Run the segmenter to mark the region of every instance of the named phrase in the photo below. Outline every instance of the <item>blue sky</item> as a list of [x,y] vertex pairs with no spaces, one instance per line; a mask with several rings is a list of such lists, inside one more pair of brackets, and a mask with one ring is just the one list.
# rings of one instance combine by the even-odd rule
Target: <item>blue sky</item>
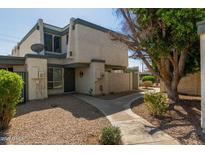
[[[30,30],[37,21],[40,17],[41,18],[47,23],[55,25],[61,27],[63,27],[68,24],[71,17],[84,19],[94,23],[113,30],[117,31],[121,31],[119,19],[116,17],[114,9],[0,9],[0,17],[1,21],[0,28],[0,55],[8,55],[17,42],[21,40],[26,33]],[[139,66],[141,62],[137,62],[136,60],[129,60],[130,67],[131,66]]]

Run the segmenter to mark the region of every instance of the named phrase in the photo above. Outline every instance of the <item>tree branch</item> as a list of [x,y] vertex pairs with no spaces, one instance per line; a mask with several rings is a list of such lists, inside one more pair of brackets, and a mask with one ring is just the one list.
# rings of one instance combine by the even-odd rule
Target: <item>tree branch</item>
[[188,54],[189,50],[191,46],[189,42],[189,46],[188,44],[187,48],[185,48],[185,50],[181,52],[178,64],[179,74],[180,78],[181,77],[184,75],[184,71],[186,58]]

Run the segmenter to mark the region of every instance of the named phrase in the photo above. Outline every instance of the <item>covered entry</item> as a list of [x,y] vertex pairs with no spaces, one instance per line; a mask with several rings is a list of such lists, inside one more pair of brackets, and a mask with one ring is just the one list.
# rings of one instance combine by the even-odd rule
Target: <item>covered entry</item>
[[15,70],[15,65],[14,68],[10,66],[7,68],[5,67],[7,66],[3,66],[3,68],[1,64],[0,66],[0,69],[2,69],[12,72],[16,73],[21,76],[23,81],[24,81],[24,83],[21,95],[22,99],[22,102],[26,102],[27,100],[27,75],[25,74],[28,74],[24,71],[20,71],[16,70],[18,71]]
[[21,101],[26,102],[27,100],[27,75],[25,63],[25,59],[22,57],[18,57],[4,56],[0,56],[0,69],[4,69],[10,71],[10,72],[14,72],[20,75],[22,78],[24,82],[24,84],[22,92],[22,98],[23,100]]
[[75,91],[75,69],[73,68],[64,68],[64,92],[70,92]]

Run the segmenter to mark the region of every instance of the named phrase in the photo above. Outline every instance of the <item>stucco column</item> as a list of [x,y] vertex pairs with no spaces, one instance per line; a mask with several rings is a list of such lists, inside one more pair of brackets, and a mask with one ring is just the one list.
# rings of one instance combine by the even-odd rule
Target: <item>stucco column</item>
[[204,133],[205,131],[205,21],[197,23],[198,29],[198,33],[200,36],[200,49],[201,65],[201,128],[202,126]]
[[[37,24],[38,22],[38,26],[39,30],[38,28],[40,37],[40,42],[38,43],[44,44],[44,26],[43,19],[38,19]],[[40,54],[44,55],[44,49]]]
[[38,19],[37,23],[38,23],[40,35],[40,40],[41,44],[44,44],[44,37],[43,26],[44,28],[43,23],[43,19]]
[[28,86],[27,84],[28,92],[28,99],[31,100],[44,99],[48,97],[47,86],[47,59],[39,57],[41,55],[30,55],[30,57],[26,57],[26,63],[28,75]]
[[70,20],[69,29],[69,34],[68,32],[69,36],[67,37],[69,37],[68,41],[67,54],[67,58],[71,58],[75,56],[76,52],[75,54],[75,40],[76,42],[75,38],[74,23],[75,18],[71,18]]
[[104,60],[92,59],[91,62],[90,67],[91,77],[90,75],[91,86],[93,89],[93,95],[96,95],[106,93],[107,89],[105,81],[105,62]]

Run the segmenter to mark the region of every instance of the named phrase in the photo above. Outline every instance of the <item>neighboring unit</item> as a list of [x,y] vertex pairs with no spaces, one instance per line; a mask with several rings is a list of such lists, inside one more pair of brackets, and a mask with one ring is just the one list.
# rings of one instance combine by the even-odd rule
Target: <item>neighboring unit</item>
[[[86,21],[81,19],[77,19],[71,18],[69,25],[68,25],[63,28],[58,27],[44,23],[42,19],[39,19],[37,23],[15,47],[12,51],[12,56],[0,56],[0,66],[23,75],[25,79],[25,87],[24,91],[26,92],[27,100],[40,99],[46,98],[50,95],[55,94],[59,94],[73,91],[92,95],[105,94],[124,91],[133,90],[133,87],[138,88],[134,83],[138,84],[138,82],[132,82],[132,79],[138,77],[138,75],[134,76],[132,72],[127,70],[128,64],[128,48],[123,43],[111,39],[109,32],[113,32],[113,31]],[[39,54],[34,53],[31,49],[31,45],[38,43],[43,44],[45,49]]]
[[[178,91],[180,94],[196,96],[201,96],[201,79],[200,72],[195,72],[197,73],[188,74],[181,79],[178,85]],[[165,92],[166,90],[164,83],[161,80],[160,83],[160,90],[161,92]]]

